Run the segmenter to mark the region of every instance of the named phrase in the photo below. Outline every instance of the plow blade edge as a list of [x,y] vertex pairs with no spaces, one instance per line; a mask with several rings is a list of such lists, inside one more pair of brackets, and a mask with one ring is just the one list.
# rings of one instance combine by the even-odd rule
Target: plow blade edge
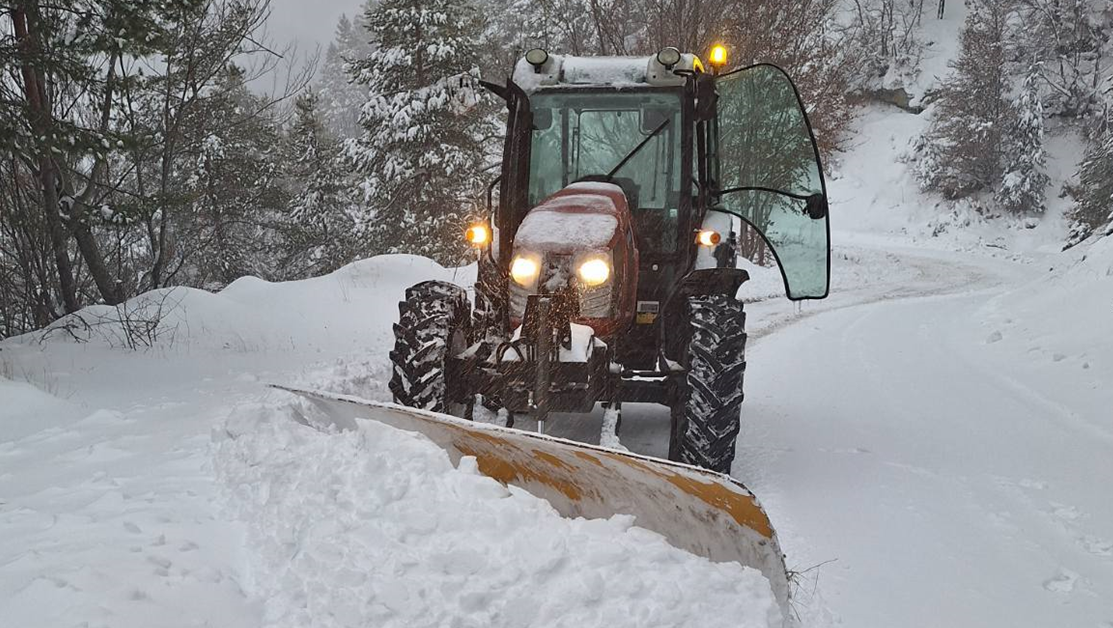
[[716,562],[736,562],[760,570],[769,580],[780,605],[787,611],[789,588],[783,557],[774,531],[762,507],[750,491],[729,476],[657,458],[618,451],[539,434],[468,421],[451,416],[337,394],[274,385],[314,402],[339,429],[358,429],[358,420],[367,419],[424,435],[446,451],[455,465],[462,456],[475,456],[480,472],[505,484],[514,485],[548,501],[565,517],[608,518],[619,513],[635,516],[635,525],[662,534],[672,545]]

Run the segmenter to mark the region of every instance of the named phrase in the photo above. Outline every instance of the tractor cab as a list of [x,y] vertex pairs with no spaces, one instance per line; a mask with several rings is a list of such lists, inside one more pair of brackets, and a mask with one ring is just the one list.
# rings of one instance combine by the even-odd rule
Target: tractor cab
[[[654,370],[670,351],[661,330],[681,294],[707,289],[735,292],[748,275],[735,268],[738,233],[742,220],[764,237],[781,268],[788,297],[795,300],[826,297],[829,280],[829,246],[826,193],[814,140],[795,87],[783,71],[769,64],[719,74],[725,58],[720,48],[709,73],[697,56],[668,48],[651,57],[571,57],[532,50],[520,61],[505,86],[486,85],[507,101],[509,114],[499,205],[493,223],[499,235],[497,264],[509,272],[515,261],[515,234],[529,212],[577,182],[610,182],[623,190],[633,230],[631,250],[637,253],[637,281],[622,288],[635,294],[636,309],[606,329],[621,329],[623,340],[616,349],[619,363],[634,370]],[[524,317],[522,287],[510,281],[512,324]]]
[[[518,66],[514,79],[533,88],[529,98],[532,117],[528,187],[528,205],[534,206],[571,183],[584,180],[610,181],[620,186],[627,195],[637,234],[637,243],[643,262],[651,263],[675,256],[680,248],[682,213],[687,216],[690,206],[681,207],[682,193],[691,189],[683,184],[685,174],[691,175],[691,163],[686,170],[682,159],[684,80],[650,58],[592,58],[550,57],[536,68],[524,60]],[[682,59],[687,70],[700,67],[698,59],[690,55]]]

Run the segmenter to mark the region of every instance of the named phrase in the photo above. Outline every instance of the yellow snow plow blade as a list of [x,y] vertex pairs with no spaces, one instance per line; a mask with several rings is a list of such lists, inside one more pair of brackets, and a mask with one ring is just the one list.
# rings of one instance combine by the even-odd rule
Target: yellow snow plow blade
[[760,570],[767,578],[787,617],[789,589],[783,557],[774,531],[762,507],[750,491],[728,476],[687,465],[518,430],[468,421],[451,416],[336,394],[275,385],[276,388],[297,394],[317,404],[339,429],[358,429],[357,419],[376,420],[399,429],[421,433],[446,451],[455,465],[462,456],[475,456],[480,472],[505,484],[514,485],[550,502],[565,517],[608,518],[617,514],[633,515],[637,526],[662,534],[672,545],[717,562],[736,562]]

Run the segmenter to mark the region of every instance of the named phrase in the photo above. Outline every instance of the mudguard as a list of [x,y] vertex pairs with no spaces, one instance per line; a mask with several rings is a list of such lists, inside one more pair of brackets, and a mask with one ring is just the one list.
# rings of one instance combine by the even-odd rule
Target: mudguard
[[789,617],[789,586],[783,556],[775,533],[761,505],[750,491],[729,476],[679,463],[518,430],[463,420],[455,417],[343,395],[276,385],[272,387],[302,396],[319,406],[338,429],[358,429],[358,421],[368,419],[422,434],[446,451],[455,465],[462,456],[475,456],[480,472],[505,484],[514,485],[550,502],[565,517],[606,518],[621,513],[634,516],[636,525],[661,534],[673,545],[715,562],[737,562],[761,571],[769,581],[785,617]]

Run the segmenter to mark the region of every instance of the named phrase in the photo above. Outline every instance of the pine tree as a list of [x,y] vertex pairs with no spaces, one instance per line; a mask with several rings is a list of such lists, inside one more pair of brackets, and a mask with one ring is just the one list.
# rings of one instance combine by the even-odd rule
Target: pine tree
[[461,234],[468,215],[473,214],[482,184],[482,139],[487,118],[474,104],[474,93],[461,87],[461,74],[475,74],[482,25],[475,7],[467,0],[385,0],[365,12],[365,26],[379,48],[352,66],[358,81],[367,86],[372,96],[362,108],[360,121],[363,131],[359,139],[346,141],[346,152],[361,175],[360,188],[375,211],[366,224],[366,237],[372,253],[407,252],[430,256],[447,263],[456,262],[464,252]]
[[351,60],[366,58],[371,50],[362,29],[343,14],[338,21],[333,42],[327,48],[318,83],[318,108],[323,123],[334,136],[343,138],[356,137],[359,133],[359,110],[366,98],[366,88],[353,82],[347,66]]
[[971,0],[965,26],[962,32],[960,56],[951,64],[953,72],[941,86],[935,107],[933,122],[925,137],[925,148],[919,167],[920,180],[924,188],[941,191],[947,198],[956,198],[996,186],[1001,174],[1003,132],[1008,128],[1009,104],[1006,99],[1007,79],[1005,46],[1007,7],[997,0]]
[[1096,233],[1107,235],[1113,234],[1113,119],[1106,122],[1104,132],[1092,140],[1079,169],[1079,185],[1077,189],[1077,203],[1071,212],[1072,225],[1068,246],[1075,244]]
[[354,259],[356,246],[353,240],[356,208],[352,186],[341,162],[340,145],[323,125],[318,108],[320,98],[310,90],[295,101],[295,120],[288,132],[286,141],[288,158],[291,162],[286,177],[286,184],[290,197],[288,209],[279,227],[283,239],[280,256],[284,278],[295,278],[331,272]]
[[1044,195],[1050,179],[1044,170],[1047,158],[1043,145],[1044,131],[1044,113],[1039,88],[1040,70],[1038,65],[1032,65],[1025,77],[1022,87],[1011,108],[1011,116],[1015,122],[1004,144],[1009,161],[995,200],[1005,209],[1014,213],[1025,212],[1043,213],[1044,208]]
[[263,100],[248,90],[243,69],[229,63],[214,93],[198,108],[189,123],[210,131],[203,135],[195,149],[194,170],[187,183],[186,191],[193,199],[191,213],[178,228],[198,246],[188,272],[191,284],[210,288],[223,286],[244,275],[274,277],[280,274],[263,256],[270,245],[265,239],[265,225],[274,221],[279,210],[286,204],[279,184],[279,135],[277,125],[271,117],[261,113]]

